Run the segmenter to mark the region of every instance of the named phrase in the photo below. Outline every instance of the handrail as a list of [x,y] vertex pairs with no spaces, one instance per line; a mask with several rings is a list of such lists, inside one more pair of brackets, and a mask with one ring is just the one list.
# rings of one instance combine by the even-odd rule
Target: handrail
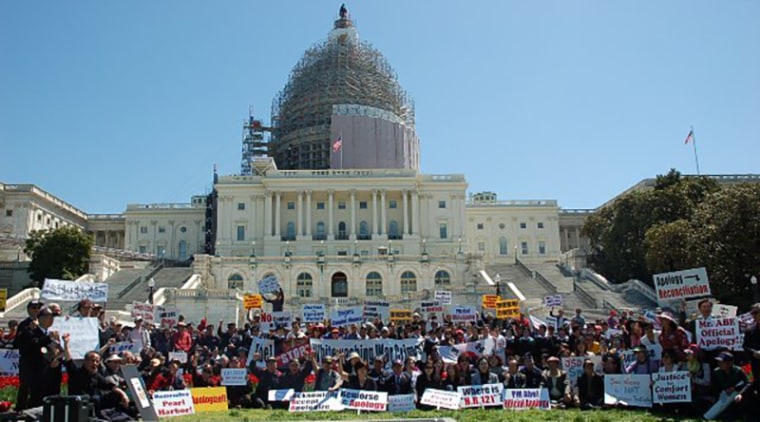
[[156,274],[163,268],[163,264],[159,263],[151,272],[144,276],[142,275],[139,276],[118,293],[117,298],[121,298],[125,296],[130,291],[135,287],[145,280],[149,280],[151,278]]
[[13,309],[29,300],[39,298],[41,291],[39,288],[34,287],[32,288],[28,288],[21,291],[15,295],[7,299],[5,311],[0,314],[4,316]]
[[599,304],[596,299],[581,286],[577,283],[574,283],[575,292],[581,300],[589,306],[593,308],[600,308]]
[[533,278],[547,290],[554,294],[558,292],[556,286],[543,276],[538,270],[534,270],[536,276]]

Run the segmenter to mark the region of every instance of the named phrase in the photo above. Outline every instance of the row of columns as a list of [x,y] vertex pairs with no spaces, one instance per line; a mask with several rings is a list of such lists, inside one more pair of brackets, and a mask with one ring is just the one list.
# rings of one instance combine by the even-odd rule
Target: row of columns
[[[277,237],[281,237],[282,217],[282,191],[266,191],[264,203],[265,235]],[[419,194],[415,191],[406,191],[402,192],[402,203],[403,225],[399,234],[419,236]],[[296,237],[311,237],[312,219],[312,191],[297,191],[296,218]],[[387,194],[385,190],[372,190],[371,195],[372,217],[372,235],[387,235]],[[328,216],[327,235],[328,239],[333,239],[336,233],[334,220],[335,200],[335,190],[329,190],[327,205]],[[349,233],[351,240],[356,238],[357,218],[356,220],[357,198],[356,191],[352,190],[349,194],[350,202],[350,229]],[[409,213],[409,198],[411,194],[411,225]],[[378,201],[381,209],[378,214]],[[272,215],[274,207],[274,217]]]

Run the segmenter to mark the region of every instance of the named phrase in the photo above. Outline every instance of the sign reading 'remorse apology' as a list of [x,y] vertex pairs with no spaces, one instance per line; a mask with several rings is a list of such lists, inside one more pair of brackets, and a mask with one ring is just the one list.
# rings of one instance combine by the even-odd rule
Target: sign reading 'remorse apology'
[[711,295],[708,276],[705,267],[700,268],[692,269],[667,273],[656,274],[653,276],[655,288],[657,293],[658,302],[662,303],[670,301],[702,297]]

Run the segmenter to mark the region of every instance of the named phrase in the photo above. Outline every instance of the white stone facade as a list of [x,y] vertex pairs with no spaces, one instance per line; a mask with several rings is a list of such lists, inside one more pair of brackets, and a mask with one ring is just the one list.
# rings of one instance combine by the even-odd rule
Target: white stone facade
[[205,204],[205,197],[194,197],[190,204],[129,204],[125,213],[125,248],[132,252],[152,254],[161,257],[183,260],[188,259],[194,254],[203,252],[205,240],[204,234]]

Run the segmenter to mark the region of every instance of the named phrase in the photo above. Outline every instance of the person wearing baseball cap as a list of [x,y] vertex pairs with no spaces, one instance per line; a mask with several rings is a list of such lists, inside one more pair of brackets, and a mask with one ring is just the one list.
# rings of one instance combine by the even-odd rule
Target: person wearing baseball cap
[[413,390],[412,387],[412,381],[408,374],[403,371],[403,362],[399,359],[393,360],[392,373],[384,379],[382,383],[383,389],[385,391],[390,395],[394,395],[411,394]]
[[712,387],[715,394],[715,405],[708,410],[703,417],[706,419],[713,419],[721,415],[728,417],[739,410],[731,404],[748,384],[747,376],[740,368],[734,364],[734,356],[729,351],[724,351],[719,353],[715,359],[718,363],[718,367],[713,371],[712,380]]

